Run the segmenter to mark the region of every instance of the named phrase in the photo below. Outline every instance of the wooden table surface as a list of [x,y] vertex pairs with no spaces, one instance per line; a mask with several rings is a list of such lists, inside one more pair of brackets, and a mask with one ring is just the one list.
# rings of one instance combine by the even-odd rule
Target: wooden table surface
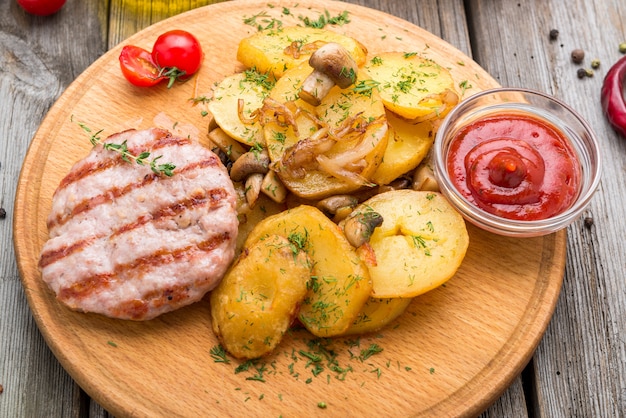
[[[482,414],[486,417],[617,417],[626,414],[626,261],[624,209],[626,205],[626,139],[618,136],[607,123],[600,108],[599,95],[604,73],[622,56],[617,46],[626,40],[626,3],[621,0],[497,0],[357,0],[349,1],[398,16],[430,31],[469,55],[504,86],[526,87],[550,93],[574,107],[590,124],[600,141],[604,167],[601,185],[584,216],[568,228],[567,263],[562,289],[552,320],[530,363],[499,399]],[[0,417],[104,417],[110,415],[83,392],[55,359],[38,331],[22,289],[12,242],[15,192],[21,165],[31,140],[46,112],[68,85],[99,56],[142,28],[179,12],[211,3],[205,0],[164,0],[142,1],[120,0],[69,0],[59,13],[45,18],[28,15],[12,0],[0,0],[0,205],[7,214],[0,217]],[[591,78],[578,79],[576,70],[589,67],[595,57],[602,63]],[[579,47],[587,53],[583,65],[572,64],[569,53]],[[551,28],[560,31],[556,41],[549,38]]]

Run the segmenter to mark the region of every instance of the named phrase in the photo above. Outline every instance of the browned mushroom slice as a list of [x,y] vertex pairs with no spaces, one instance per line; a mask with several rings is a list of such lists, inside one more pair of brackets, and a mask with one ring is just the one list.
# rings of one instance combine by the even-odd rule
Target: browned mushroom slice
[[344,234],[351,245],[357,248],[369,241],[369,240],[375,229],[383,224],[383,217],[378,213],[374,211],[365,211],[363,212],[358,212],[346,219],[345,223],[343,225]]
[[231,179],[234,181],[242,181],[252,174],[260,173],[261,174],[266,174],[269,170],[270,158],[265,150],[258,151],[255,150],[246,152],[233,163],[230,173]]
[[347,88],[356,81],[358,67],[355,61],[344,47],[336,43],[328,43],[316,50],[311,56],[309,60],[309,64],[314,70],[303,83],[299,96],[303,100],[312,105],[318,106],[323,98],[327,95],[331,88],[336,85],[343,89]]

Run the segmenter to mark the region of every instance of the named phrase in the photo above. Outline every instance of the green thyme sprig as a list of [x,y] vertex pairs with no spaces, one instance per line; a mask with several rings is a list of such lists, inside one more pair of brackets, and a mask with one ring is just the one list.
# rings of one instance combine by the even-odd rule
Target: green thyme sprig
[[123,160],[129,163],[135,162],[136,164],[144,166],[149,165],[152,171],[158,175],[164,175],[168,177],[172,177],[176,166],[170,162],[159,164],[159,160],[164,156],[161,155],[157,156],[148,161],[151,155],[147,150],[137,155],[132,154],[128,148],[127,142],[125,139],[121,144],[111,143],[103,143],[100,135],[103,131],[102,129],[95,132],[85,124],[82,122],[76,122],[86,133],[90,135],[90,141],[93,146],[95,146],[101,143],[104,149],[116,152],[120,154],[122,159]]

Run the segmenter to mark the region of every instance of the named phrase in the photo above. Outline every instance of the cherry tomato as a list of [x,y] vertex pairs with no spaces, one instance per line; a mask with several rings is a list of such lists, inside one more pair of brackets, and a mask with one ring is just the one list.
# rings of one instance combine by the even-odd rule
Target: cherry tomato
[[155,42],[152,52],[152,58],[154,63],[160,68],[174,71],[169,73],[171,79],[173,72],[177,78],[186,78],[196,73],[202,64],[203,54],[199,41],[191,34],[183,30],[171,30],[160,35]]
[[66,0],[17,0],[17,3],[27,12],[34,15],[43,16],[47,16],[57,12],[61,9],[64,4],[65,4]]
[[121,70],[126,79],[135,86],[144,87],[150,87],[159,83],[167,78],[161,74],[160,70],[155,64],[152,59],[152,55],[145,49],[132,45],[128,45],[123,48],[119,58]]

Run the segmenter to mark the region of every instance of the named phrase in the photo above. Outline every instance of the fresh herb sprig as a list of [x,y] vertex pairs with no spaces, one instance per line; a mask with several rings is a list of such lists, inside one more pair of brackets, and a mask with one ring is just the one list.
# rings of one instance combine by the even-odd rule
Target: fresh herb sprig
[[90,141],[93,146],[95,146],[101,143],[104,149],[116,152],[120,154],[122,159],[123,160],[129,163],[135,162],[136,164],[144,166],[148,165],[155,174],[160,175],[164,175],[168,177],[172,177],[176,166],[170,162],[159,164],[159,160],[164,156],[161,155],[157,156],[148,161],[151,155],[147,150],[137,155],[132,154],[128,148],[127,141],[125,140],[120,144],[102,142],[100,135],[103,131],[102,129],[95,132],[85,124],[82,122],[76,122],[86,133],[90,135]]
[[327,25],[336,25],[341,26],[345,24],[350,23],[349,15],[349,11],[344,11],[340,13],[336,16],[332,17],[326,9],[324,13],[320,15],[317,20],[311,19],[308,17],[299,16],[299,18],[305,26],[319,29],[323,28]]

